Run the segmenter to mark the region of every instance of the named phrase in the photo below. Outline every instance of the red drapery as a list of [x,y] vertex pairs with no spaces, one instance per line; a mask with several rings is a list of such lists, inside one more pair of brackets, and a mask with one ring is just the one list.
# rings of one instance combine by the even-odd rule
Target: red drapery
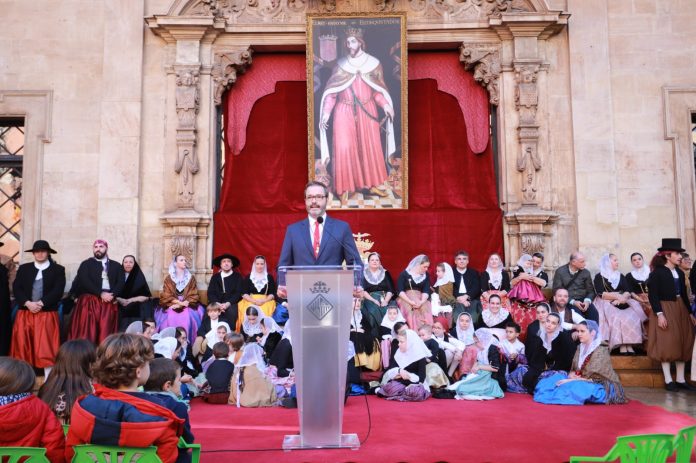
[[[461,66],[452,66],[452,53],[409,53],[409,66],[415,68],[418,79],[409,81],[408,95],[409,113],[409,210],[328,211],[333,216],[349,222],[354,233],[369,233],[374,245],[372,249],[381,254],[383,263],[396,276],[416,254],[426,253],[433,264],[443,261],[452,262],[454,251],[465,248],[471,255],[472,266],[481,270],[491,252],[502,253],[502,213],[497,203],[496,184],[491,146],[487,139],[485,150],[480,154],[473,153],[466,135],[473,131],[465,122],[461,104],[486,112],[473,114],[479,126],[482,118],[488,119],[487,95]],[[258,254],[266,255],[270,268],[275,268],[287,225],[304,217],[303,188],[308,179],[306,82],[281,81],[276,83],[274,93],[262,97],[253,105],[246,130],[246,144],[241,153],[235,156],[227,146],[225,177],[219,209],[214,216],[214,253],[230,252],[240,257],[243,272],[249,272],[252,258]],[[225,131],[229,134],[229,113],[235,109],[234,92],[230,92],[225,103]],[[284,66],[304,66],[304,57],[300,55],[291,60],[282,54]],[[442,82],[449,82],[448,87],[456,96],[441,91]],[[241,79],[254,79],[253,66]]]

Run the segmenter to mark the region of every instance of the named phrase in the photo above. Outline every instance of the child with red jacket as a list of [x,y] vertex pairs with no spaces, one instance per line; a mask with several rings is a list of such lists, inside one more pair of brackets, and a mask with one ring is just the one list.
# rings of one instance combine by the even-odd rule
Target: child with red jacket
[[178,454],[177,443],[182,433],[184,420],[177,417],[173,412],[162,406],[136,396],[138,386],[145,385],[150,373],[149,363],[154,357],[154,351],[150,340],[141,335],[118,333],[108,336],[97,349],[97,359],[93,367],[94,393],[79,398],[73,408],[71,422],[66,444],[66,458],[69,462],[73,455],[72,446],[87,443],[128,447],[146,447],[151,445],[158,446],[157,454],[164,463],[175,463]]
[[62,428],[57,419],[46,404],[31,393],[35,383],[35,375],[31,366],[23,361],[8,357],[0,357],[0,447],[46,447],[46,457],[53,463],[63,463],[65,442]]

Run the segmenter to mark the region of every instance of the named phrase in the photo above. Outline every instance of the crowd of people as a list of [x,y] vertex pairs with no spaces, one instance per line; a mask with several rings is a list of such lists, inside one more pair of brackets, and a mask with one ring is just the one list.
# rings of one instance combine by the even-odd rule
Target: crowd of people
[[[53,249],[41,239],[30,250],[35,259],[20,266],[12,286],[16,309],[12,324],[9,357],[0,357],[0,441],[2,445],[46,446],[51,462],[70,458],[72,445],[88,442],[157,445],[161,460],[186,462],[189,456],[176,446],[179,437],[194,441],[188,421],[189,400],[197,396],[210,403],[252,407],[296,404],[291,335],[287,305],[262,255],[254,257],[248,277],[240,274],[240,261],[232,254],[218,255],[213,264],[221,270],[210,279],[206,306],[202,305],[198,285],[183,256],[174,256],[157,299],[153,296],[134,256],[128,255],[120,263],[108,258],[108,243],[98,239],[93,246],[93,256],[81,263],[66,300],[63,296],[66,270],[52,259]],[[690,274],[688,258],[678,239],[665,239],[648,265],[640,253],[630,255],[631,271],[623,276],[616,254],[603,255],[596,276],[590,275],[584,254],[573,251],[568,262],[547,276],[543,254],[523,255],[513,268],[506,268],[500,256],[492,253],[482,273],[470,267],[468,252],[456,251],[452,263],[436,262],[433,281],[430,277],[430,259],[423,254],[414,257],[395,281],[375,251],[368,256],[354,302],[351,320],[347,391],[353,394],[373,393],[390,401],[422,401],[431,397],[482,400],[501,398],[507,393],[531,393],[537,402],[551,404],[625,404],[624,390],[611,362],[611,355],[639,355],[647,345],[647,356],[661,363],[668,391],[695,390],[685,379],[685,365],[692,358],[696,320],[691,310],[696,273]],[[60,309],[74,299],[66,342],[60,345]],[[36,371],[43,370],[44,380],[37,397],[32,395]],[[66,442],[59,424],[70,424]],[[139,423],[143,426],[119,427],[120,421]],[[676,379],[672,377],[671,363],[676,364]]]

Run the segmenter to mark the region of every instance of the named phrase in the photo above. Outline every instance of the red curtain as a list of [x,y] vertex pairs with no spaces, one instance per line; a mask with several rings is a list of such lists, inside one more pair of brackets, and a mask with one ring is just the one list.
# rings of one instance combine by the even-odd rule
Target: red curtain
[[[491,142],[482,154],[473,154],[467,142],[467,129],[458,99],[437,89],[437,73],[448,73],[447,79],[452,79],[451,73],[457,72],[462,86],[478,86],[462,67],[431,66],[433,79],[409,80],[409,135],[408,166],[409,210],[328,211],[330,215],[348,222],[354,233],[369,233],[374,245],[372,250],[381,253],[384,266],[396,276],[415,255],[425,252],[434,264],[443,261],[452,262],[455,250],[466,249],[471,255],[472,266],[481,270],[491,252],[503,253],[502,213],[498,205]],[[305,217],[303,188],[308,179],[306,82],[277,82],[274,93],[259,99],[254,105],[248,122],[246,144],[240,155],[227,154],[220,206],[214,217],[214,254],[230,252],[240,257],[243,272],[249,272],[253,257],[258,254],[266,255],[270,269],[276,266],[286,226]],[[425,52],[409,54],[410,65],[422,58],[432,65],[433,57],[450,58],[443,54]],[[487,98],[485,92],[471,90],[467,95],[473,98]],[[234,100],[224,103],[225,111],[234,110]],[[240,79],[253,79],[253,69]],[[487,107],[483,102],[477,101],[478,107]]]

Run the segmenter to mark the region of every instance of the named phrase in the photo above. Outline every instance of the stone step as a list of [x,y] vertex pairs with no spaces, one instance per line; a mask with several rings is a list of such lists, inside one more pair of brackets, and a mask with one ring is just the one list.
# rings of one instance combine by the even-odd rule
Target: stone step
[[662,371],[659,362],[653,360],[646,356],[615,356],[611,356],[612,365],[615,370],[634,370],[638,369],[643,370],[657,370]]
[[661,367],[659,363],[644,355],[642,356],[612,356],[611,358],[613,367],[619,376],[624,387],[635,387],[664,388],[665,385]]

